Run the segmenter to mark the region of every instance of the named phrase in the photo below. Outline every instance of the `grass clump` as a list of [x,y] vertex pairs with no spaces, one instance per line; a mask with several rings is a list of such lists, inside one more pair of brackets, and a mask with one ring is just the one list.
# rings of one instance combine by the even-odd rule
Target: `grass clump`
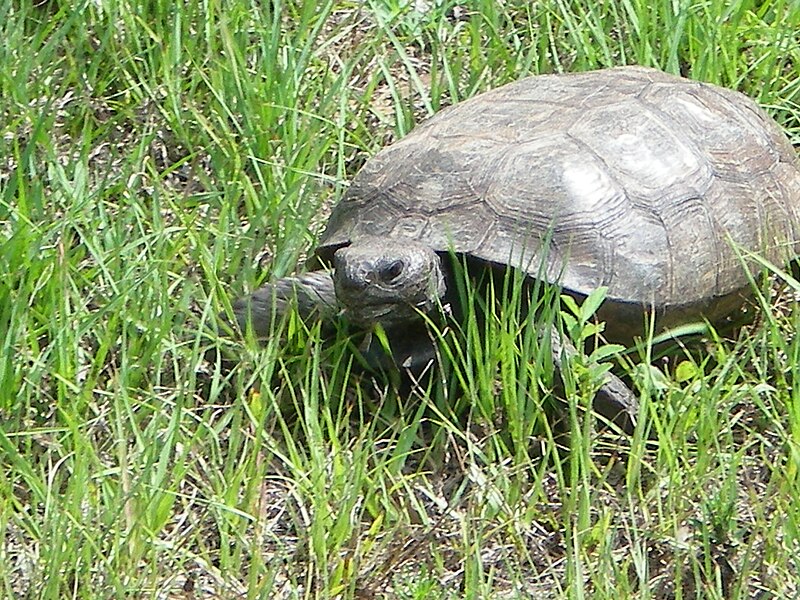
[[345,334],[323,344],[319,330],[295,324],[260,347],[231,342],[241,361],[230,373],[203,359],[215,315],[268,277],[290,273],[310,249],[330,209],[367,157],[445,105],[527,74],[578,70],[636,62],[741,89],[759,101],[800,145],[800,9],[795,2],[459,2],[148,2],[0,2],[0,433],[0,596],[13,598],[127,597],[680,598],[792,597],[797,594],[800,433],[796,282],[780,295],[765,295],[761,321],[734,340],[715,339],[675,358],[621,368],[636,380],[648,417],[633,438],[593,432],[580,413],[597,381],[597,364],[577,365],[565,383],[573,410],[569,437],[553,431],[542,410],[552,400],[546,348],[518,310],[522,299],[500,286],[494,296],[470,292],[488,316],[442,333],[441,353],[450,366],[409,397],[396,394],[390,382],[363,372]]

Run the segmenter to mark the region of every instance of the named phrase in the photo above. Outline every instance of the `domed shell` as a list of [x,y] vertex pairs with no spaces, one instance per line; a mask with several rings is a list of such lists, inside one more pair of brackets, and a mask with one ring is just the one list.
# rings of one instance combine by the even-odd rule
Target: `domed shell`
[[777,125],[751,100],[737,92],[639,67],[623,67],[579,74],[535,76],[506,85],[443,110],[368,161],[333,212],[317,253],[324,258],[343,245],[357,242],[361,236],[387,236],[424,241],[437,251],[463,253],[494,263],[512,265],[583,295],[606,285],[610,301],[689,313],[748,287],[741,251],[753,251],[778,264],[798,254],[800,233],[800,166],[793,149]]

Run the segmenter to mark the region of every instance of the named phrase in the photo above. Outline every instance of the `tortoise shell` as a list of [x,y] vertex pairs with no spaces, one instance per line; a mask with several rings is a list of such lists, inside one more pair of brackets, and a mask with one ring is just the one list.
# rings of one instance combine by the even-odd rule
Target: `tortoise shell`
[[[338,247],[356,243],[363,235],[419,240],[437,251],[462,253],[491,263],[509,265],[583,295],[605,285],[610,306],[651,307],[680,321],[697,313],[712,319],[731,310],[732,299],[750,286],[741,251],[752,251],[781,265],[798,254],[800,234],[800,162],[782,130],[752,100],[737,92],[636,66],[575,74],[535,76],[514,82],[443,110],[368,161],[332,214],[316,253],[326,261]],[[761,269],[751,260],[750,271]]]

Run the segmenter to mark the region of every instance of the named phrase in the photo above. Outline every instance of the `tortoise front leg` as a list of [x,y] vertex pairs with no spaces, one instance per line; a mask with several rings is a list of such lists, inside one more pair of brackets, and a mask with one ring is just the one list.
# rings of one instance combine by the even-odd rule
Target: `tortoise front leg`
[[[618,377],[609,371],[605,376],[605,381],[597,392],[593,401],[593,410],[618,426],[626,433],[632,434],[636,424],[639,412],[638,400],[630,388]],[[555,326],[551,326],[551,342],[552,356],[555,368],[560,373],[562,369],[563,359],[575,356],[578,352],[572,342],[561,335]]]
[[312,271],[298,276],[285,277],[264,285],[249,296],[236,300],[233,304],[233,309],[236,320],[242,331],[247,331],[249,326],[256,338],[265,338],[271,335],[273,324],[279,321],[295,306],[299,317],[305,321],[316,320],[333,321],[340,311],[336,299],[332,274],[328,271]]

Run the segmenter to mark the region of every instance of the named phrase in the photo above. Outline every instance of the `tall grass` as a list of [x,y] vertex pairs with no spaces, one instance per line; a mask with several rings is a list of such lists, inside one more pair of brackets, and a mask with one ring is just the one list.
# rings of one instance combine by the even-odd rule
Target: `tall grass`
[[[393,380],[364,372],[345,331],[323,344],[319,329],[292,322],[262,345],[208,336],[234,298],[296,268],[311,248],[332,205],[367,158],[443,106],[527,74],[642,63],[742,90],[758,100],[800,145],[800,5],[789,0],[708,2],[415,2],[395,0],[248,3],[81,0],[77,2],[0,2],[0,428],[0,596],[12,598],[218,597],[585,598],[718,598],[791,597],[797,593],[800,420],[798,317],[792,294],[765,295],[761,322],[735,340],[713,339],[668,361],[617,366],[635,381],[647,417],[634,438],[595,432],[582,413],[597,382],[596,365],[577,362],[565,381],[571,420],[563,437],[544,414],[553,397],[546,344],[525,323],[518,286],[462,290],[488,317],[440,332],[440,355],[450,365],[409,394],[396,394]],[[222,343],[241,360],[230,371],[204,359],[206,349]]]

